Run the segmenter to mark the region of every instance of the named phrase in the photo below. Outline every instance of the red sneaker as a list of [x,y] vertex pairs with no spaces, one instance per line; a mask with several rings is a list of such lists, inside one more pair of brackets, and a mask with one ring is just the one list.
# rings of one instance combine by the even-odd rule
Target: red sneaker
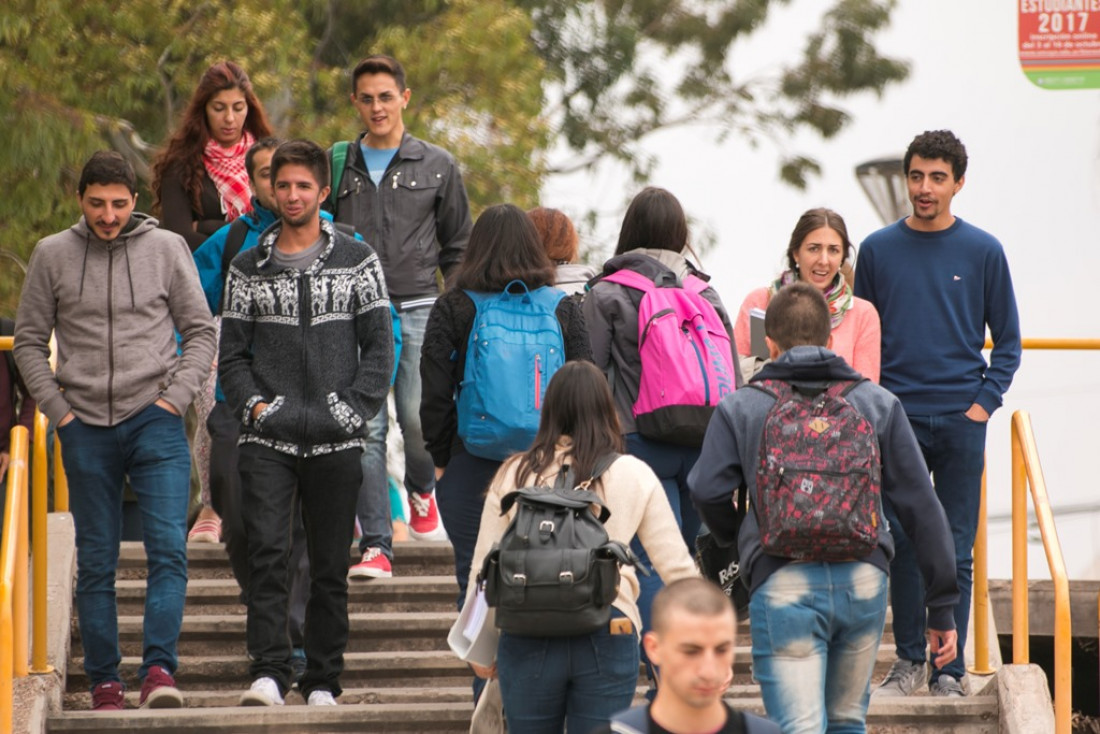
[[348,580],[356,580],[378,578],[392,578],[392,568],[390,560],[376,547],[370,547],[363,555],[360,562],[350,567],[348,571]]
[[446,533],[441,524],[434,493],[425,495],[414,492],[408,494],[411,516],[409,523],[409,534],[413,539],[425,541],[446,539]]
[[162,666],[151,666],[148,670],[142,686],[139,702],[139,706],[143,708],[181,708],[183,704],[183,696],[175,686],[174,678]]
[[97,711],[118,711],[124,709],[124,687],[120,681],[108,681],[96,685],[92,691],[92,710]]

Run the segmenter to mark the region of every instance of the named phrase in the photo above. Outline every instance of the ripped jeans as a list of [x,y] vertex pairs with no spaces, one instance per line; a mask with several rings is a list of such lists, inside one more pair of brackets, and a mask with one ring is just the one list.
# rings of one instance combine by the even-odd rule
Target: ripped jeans
[[750,609],[754,677],[759,681],[768,718],[779,724],[784,734],[864,734],[870,681],[884,627],[887,604],[887,574],[869,562],[826,562],[791,563],[774,572],[752,595]]

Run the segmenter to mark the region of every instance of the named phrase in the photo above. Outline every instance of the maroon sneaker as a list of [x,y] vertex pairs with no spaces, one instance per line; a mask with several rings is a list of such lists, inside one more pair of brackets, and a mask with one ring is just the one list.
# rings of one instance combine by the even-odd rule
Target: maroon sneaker
[[175,686],[174,678],[162,666],[151,666],[148,670],[142,686],[139,702],[139,706],[143,708],[181,708],[183,704],[183,698],[180,692]]
[[97,711],[118,711],[124,709],[124,687],[120,681],[108,681],[96,685],[92,691],[92,710]]

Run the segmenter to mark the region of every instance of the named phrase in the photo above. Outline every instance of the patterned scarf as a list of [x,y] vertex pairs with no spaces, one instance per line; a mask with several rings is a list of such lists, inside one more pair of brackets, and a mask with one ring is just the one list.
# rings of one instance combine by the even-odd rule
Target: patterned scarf
[[[838,272],[832,284],[823,294],[828,305],[831,318],[831,328],[836,329],[843,320],[845,314],[852,304],[853,300],[853,293],[842,273]],[[769,301],[782,287],[798,281],[799,277],[796,271],[786,270],[769,286]]]
[[253,135],[246,129],[237,144],[229,148],[223,148],[212,138],[207,141],[203,153],[204,167],[216,186],[227,221],[231,221],[252,210],[251,199],[252,194],[245,162],[245,154],[255,141]]

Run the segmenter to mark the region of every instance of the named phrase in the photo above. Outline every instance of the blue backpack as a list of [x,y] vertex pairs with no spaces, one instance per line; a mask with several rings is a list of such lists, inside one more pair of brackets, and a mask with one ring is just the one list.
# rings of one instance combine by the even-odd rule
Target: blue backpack
[[[467,346],[464,374],[457,395],[458,433],[469,453],[482,458],[502,461],[512,454],[529,448],[537,431],[543,397],[550,378],[565,361],[563,336],[555,310],[565,293],[547,285],[531,291],[522,281],[514,280],[500,293],[465,292],[477,307]],[[517,293],[509,291],[518,285]]]

